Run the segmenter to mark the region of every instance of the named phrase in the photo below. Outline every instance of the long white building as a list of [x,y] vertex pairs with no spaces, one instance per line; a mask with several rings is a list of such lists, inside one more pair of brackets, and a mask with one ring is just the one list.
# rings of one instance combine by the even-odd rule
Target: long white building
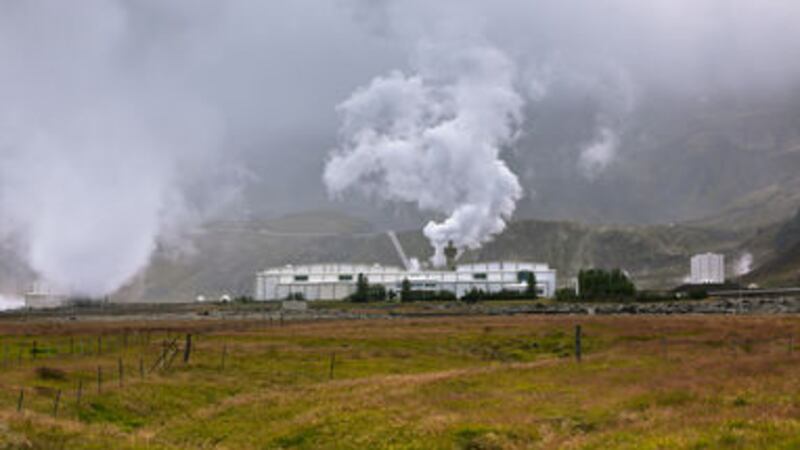
[[556,287],[556,271],[545,264],[503,261],[496,262],[455,265],[455,270],[427,270],[411,271],[393,266],[348,264],[337,264],[291,265],[268,269],[256,275],[255,298],[261,301],[286,299],[291,294],[302,294],[306,300],[343,300],[355,292],[358,275],[363,274],[370,284],[381,284],[388,290],[394,290],[399,293],[404,279],[408,279],[412,285],[412,290],[449,291],[460,297],[475,287],[489,293],[508,289],[521,291],[527,288],[526,278],[527,272],[533,272],[536,278],[537,290],[542,297],[553,297]]
[[695,255],[691,259],[691,267],[690,282],[693,284],[721,284],[725,282],[725,269],[724,256],[720,254],[708,253]]

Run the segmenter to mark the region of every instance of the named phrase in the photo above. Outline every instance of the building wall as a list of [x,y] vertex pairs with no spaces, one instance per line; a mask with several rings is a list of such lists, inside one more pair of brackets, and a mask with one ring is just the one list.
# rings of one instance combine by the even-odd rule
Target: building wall
[[38,309],[55,308],[62,306],[66,303],[66,297],[59,295],[43,293],[27,293],[25,296],[25,304],[26,308]]
[[526,283],[519,280],[519,272],[530,271],[536,273],[537,287],[543,297],[553,297],[556,287],[556,271],[543,264],[519,262],[493,262],[488,263],[458,265],[455,271],[420,271],[410,272],[397,267],[375,265],[325,264],[272,268],[256,275],[255,298],[259,300],[281,300],[293,293],[300,293],[308,300],[339,300],[344,299],[355,292],[358,274],[364,274],[371,284],[380,284],[389,289],[400,290],[402,281],[407,278],[416,289],[437,290],[448,290],[460,297],[473,288],[477,288],[489,292],[504,290],[522,290],[526,288]]

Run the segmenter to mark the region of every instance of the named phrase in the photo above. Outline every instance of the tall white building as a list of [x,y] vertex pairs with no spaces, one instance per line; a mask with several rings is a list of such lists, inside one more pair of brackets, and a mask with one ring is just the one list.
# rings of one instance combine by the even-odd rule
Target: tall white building
[[526,276],[529,271],[535,274],[538,294],[543,297],[553,297],[556,287],[556,271],[545,264],[503,261],[497,262],[455,265],[455,270],[406,270],[395,266],[343,264],[321,264],[294,266],[290,265],[266,270],[257,274],[255,290],[255,300],[283,300],[291,294],[302,294],[306,300],[343,300],[355,292],[358,275],[363,274],[370,284],[381,284],[388,290],[394,290],[399,293],[404,279],[408,279],[412,286],[412,290],[449,291],[461,297],[475,287],[486,292],[497,292],[503,290],[523,291],[527,287]]
[[708,253],[695,255],[691,259],[691,269],[690,282],[693,284],[720,284],[725,282],[725,269],[724,256],[720,254]]

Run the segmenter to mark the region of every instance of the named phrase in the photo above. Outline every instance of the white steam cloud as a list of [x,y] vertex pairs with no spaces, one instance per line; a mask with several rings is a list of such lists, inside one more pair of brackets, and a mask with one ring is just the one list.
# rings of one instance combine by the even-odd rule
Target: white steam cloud
[[521,120],[523,100],[514,89],[515,65],[502,51],[485,44],[458,46],[425,44],[420,46],[412,75],[396,72],[374,79],[367,87],[360,89],[337,108],[343,119],[341,146],[334,152],[325,169],[324,180],[330,193],[338,196],[350,188],[388,200],[415,202],[420,209],[446,214],[447,218],[440,222],[430,221],[423,231],[435,249],[434,264],[441,265],[443,247],[451,240],[459,247],[477,248],[503,230],[523,192],[517,178],[499,157],[502,147],[515,141],[515,127]]
[[0,294],[0,311],[10,310],[23,308],[25,306],[25,302],[23,298],[15,296],[11,296]]
[[[0,23],[0,59],[6,62],[0,70],[0,174],[0,231],[17,243],[17,250],[44,281],[83,295],[104,295],[116,290],[146,266],[163,230],[174,230],[188,208],[184,190],[215,159],[224,124],[214,111],[184,85],[185,65],[192,66],[193,49],[178,38],[164,37],[158,45],[145,45],[134,24],[140,17],[118,2],[90,0],[82,7],[60,2],[23,3],[4,8]],[[171,12],[157,11],[163,20]]]
[[750,252],[745,252],[735,261],[734,266],[734,271],[737,276],[742,276],[752,272],[753,256]]
[[610,165],[616,156],[619,140],[614,131],[609,128],[601,128],[596,134],[594,140],[582,149],[579,158],[578,165],[583,175],[588,179],[593,180]]

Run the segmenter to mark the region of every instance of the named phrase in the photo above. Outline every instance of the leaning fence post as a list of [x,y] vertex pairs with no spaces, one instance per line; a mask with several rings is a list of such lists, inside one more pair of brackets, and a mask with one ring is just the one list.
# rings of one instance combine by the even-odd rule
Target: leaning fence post
[[32,343],[31,351],[32,359],[33,360],[37,359],[36,358],[37,352],[37,342],[35,339]]
[[186,338],[185,347],[184,351],[183,360],[184,363],[188,363],[189,361],[192,348],[192,335],[187,333]]
[[121,356],[118,360],[119,381],[119,386],[123,388],[124,382],[124,367],[123,362]]
[[17,412],[21,412],[23,406],[24,396],[24,388],[21,388],[19,394],[17,405]]
[[332,352],[330,358],[329,376],[329,380],[332,380],[334,377],[335,357],[336,356],[335,352]]
[[582,347],[581,338],[582,332],[581,325],[576,325],[575,332],[575,353],[576,361],[580,363],[582,356]]
[[54,399],[53,417],[57,417],[58,413],[60,400],[62,392],[60,388],[56,394],[55,401]]
[[102,367],[98,365],[97,370],[97,390],[98,394],[102,394]]

